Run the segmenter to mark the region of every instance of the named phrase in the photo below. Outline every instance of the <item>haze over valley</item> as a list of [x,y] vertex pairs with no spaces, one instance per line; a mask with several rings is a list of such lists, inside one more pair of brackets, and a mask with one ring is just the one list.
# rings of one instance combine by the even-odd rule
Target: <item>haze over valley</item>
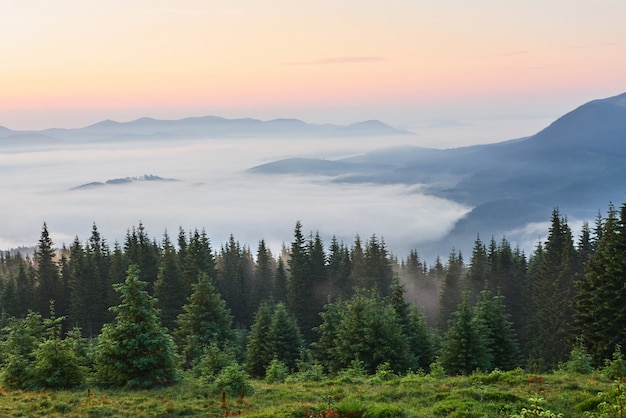
[[626,189],[623,148],[626,116],[625,95],[582,105],[532,137],[493,144],[445,149],[418,147],[416,134],[375,121],[343,125],[310,124],[297,120],[226,119],[214,117],[160,120],[146,118],[124,123],[107,121],[79,129],[51,129],[39,131],[18,131],[0,127],[0,149],[3,205],[0,210],[0,248],[35,245],[44,220],[58,246],[88,235],[94,221],[105,237],[121,241],[127,230],[141,221],[153,237],[160,237],[166,229],[173,235],[179,229],[204,228],[216,247],[227,240],[230,234],[251,247],[264,238],[275,252],[290,239],[295,221],[302,221],[305,231],[318,232],[327,243],[333,235],[349,244],[357,234],[364,239],[374,234],[385,239],[388,249],[401,258],[414,248],[429,261],[455,248],[468,253],[478,233],[485,240],[504,237],[529,252],[546,232],[551,209],[558,207],[575,228],[584,219],[590,221],[611,201],[620,202]]

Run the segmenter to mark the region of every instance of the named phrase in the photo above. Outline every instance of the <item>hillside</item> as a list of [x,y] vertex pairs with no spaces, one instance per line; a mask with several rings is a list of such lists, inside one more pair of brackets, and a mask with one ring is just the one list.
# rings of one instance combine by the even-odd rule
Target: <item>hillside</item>
[[313,161],[285,171],[284,162],[271,163],[251,170],[257,173],[317,174],[338,177],[333,181],[388,184],[426,184],[426,193],[472,206],[473,210],[459,222],[443,243],[434,244],[441,252],[461,243],[471,244],[478,233],[485,236],[506,234],[523,227],[530,222],[541,222],[547,220],[552,209],[558,206],[562,213],[575,218],[591,219],[610,201],[621,201],[626,190],[626,94],[589,102],[566,114],[533,136],[491,144],[441,150],[413,147],[392,148],[375,151],[361,156],[318,165],[319,170],[312,173]]

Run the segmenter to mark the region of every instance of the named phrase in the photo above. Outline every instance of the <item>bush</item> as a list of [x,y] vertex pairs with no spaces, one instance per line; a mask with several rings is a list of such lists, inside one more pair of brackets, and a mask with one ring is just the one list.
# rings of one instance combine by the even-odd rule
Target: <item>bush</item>
[[222,349],[216,343],[212,343],[203,350],[203,353],[193,370],[196,375],[201,377],[208,381],[212,380],[226,367],[236,361],[236,357],[234,348],[229,347]]
[[265,382],[269,383],[284,382],[288,375],[288,370],[287,366],[276,358],[274,358],[270,363],[266,369]]
[[402,408],[398,406],[392,405],[388,405],[376,404],[366,409],[363,415],[363,418],[401,418],[406,416],[406,414]]
[[617,344],[616,346],[611,360],[605,360],[605,364],[602,370],[602,374],[606,377],[612,380],[625,378],[626,374],[626,363],[623,356],[621,349],[621,345]]
[[565,363],[565,368],[568,372],[576,374],[591,374],[593,370],[591,363],[592,363],[592,357],[587,353],[585,348],[580,339],[572,349],[570,353],[570,359]]
[[238,363],[233,362],[222,370],[217,377],[214,384],[218,392],[224,390],[229,396],[236,397],[250,396],[254,393],[254,389],[251,383],[248,375]]

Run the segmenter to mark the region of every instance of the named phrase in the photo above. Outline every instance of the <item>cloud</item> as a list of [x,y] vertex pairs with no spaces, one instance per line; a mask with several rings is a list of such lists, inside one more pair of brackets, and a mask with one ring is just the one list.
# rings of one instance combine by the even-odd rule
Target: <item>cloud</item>
[[344,64],[367,63],[385,61],[385,58],[380,57],[376,56],[343,56],[339,57],[334,57],[316,60],[312,61],[296,62],[289,62],[284,65],[319,65],[340,64]]
[[[0,211],[0,248],[6,249],[20,245],[35,245],[45,221],[56,245],[70,244],[77,235],[82,241],[88,240],[93,222],[111,245],[116,241],[122,242],[127,230],[141,221],[152,238],[160,239],[166,228],[170,235],[176,235],[180,226],[186,231],[205,228],[214,248],[219,248],[232,233],[242,244],[255,248],[259,240],[265,239],[274,252],[292,240],[295,221],[302,221],[304,231],[319,232],[327,244],[333,235],[350,245],[357,233],[365,240],[374,234],[384,238],[390,250],[402,258],[421,243],[442,237],[469,208],[447,200],[421,194],[419,187],[402,185],[335,184],[325,177],[305,178],[290,176],[263,176],[246,173],[245,169],[262,162],[287,156],[326,152],[330,155],[347,148],[363,152],[381,145],[373,140],[344,141],[328,140],[269,140],[231,139],[218,140],[180,140],[151,143],[127,143],[122,149],[111,145],[68,145],[44,152],[25,152],[0,155],[8,164],[0,164],[0,172],[4,179],[0,185],[3,201]],[[178,182],[143,182],[70,190],[76,186],[95,181],[103,182],[113,178],[138,176],[149,174],[182,180]],[[390,138],[384,145],[390,145],[399,138]]]

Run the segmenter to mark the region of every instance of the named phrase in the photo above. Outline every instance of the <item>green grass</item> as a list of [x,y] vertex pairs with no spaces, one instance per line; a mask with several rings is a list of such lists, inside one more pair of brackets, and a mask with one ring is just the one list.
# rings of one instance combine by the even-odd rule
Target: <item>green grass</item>
[[[284,383],[267,384],[261,381],[254,381],[255,394],[242,400],[226,398],[226,408],[222,407],[222,394],[211,385],[191,377],[186,377],[176,385],[149,391],[89,388],[64,391],[12,391],[0,389],[0,416],[25,417],[219,417],[236,416],[259,417],[366,417],[507,417],[517,414],[525,407],[533,408],[530,398],[541,398],[543,408],[567,417],[584,417],[586,411],[596,412],[599,403],[614,389],[614,383],[598,374],[580,375],[560,372],[537,377],[519,370],[508,372],[494,372],[487,374],[474,374],[468,377],[434,377],[415,374],[383,381],[373,378],[364,378],[349,384],[335,379],[318,382],[296,382],[289,380]],[[333,413],[327,413],[329,405]]]

